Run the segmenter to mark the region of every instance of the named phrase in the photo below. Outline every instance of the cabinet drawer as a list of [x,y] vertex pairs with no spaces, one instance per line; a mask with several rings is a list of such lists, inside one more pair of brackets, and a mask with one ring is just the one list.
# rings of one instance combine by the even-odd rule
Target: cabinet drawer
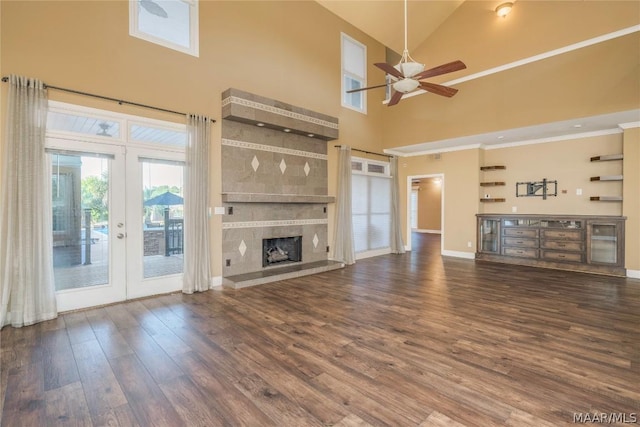
[[578,230],[542,230],[542,237],[551,239],[572,240],[582,240],[582,231]]
[[538,239],[533,239],[514,237],[505,237],[503,240],[503,244],[506,246],[515,246],[525,248],[538,248]]
[[502,254],[509,256],[529,258],[538,258],[538,249],[522,248],[506,247],[502,249]]
[[504,228],[504,235],[507,236],[521,237],[536,238],[538,237],[538,230],[534,229],[530,229],[508,228]]
[[542,251],[542,258],[546,260],[560,261],[577,262],[583,262],[583,254],[579,253],[566,252],[546,251]]
[[541,247],[545,249],[555,249],[563,251],[584,251],[584,247],[582,242],[570,241],[562,241],[546,240],[541,241]]

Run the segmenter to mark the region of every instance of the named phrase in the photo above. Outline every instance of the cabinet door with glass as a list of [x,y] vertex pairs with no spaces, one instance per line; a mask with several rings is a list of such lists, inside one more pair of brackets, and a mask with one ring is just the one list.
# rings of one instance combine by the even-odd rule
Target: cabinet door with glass
[[489,254],[500,254],[500,218],[494,218],[478,217],[478,240],[477,244],[478,252]]
[[613,220],[591,220],[587,222],[587,256],[589,264],[624,267],[624,220],[611,219]]

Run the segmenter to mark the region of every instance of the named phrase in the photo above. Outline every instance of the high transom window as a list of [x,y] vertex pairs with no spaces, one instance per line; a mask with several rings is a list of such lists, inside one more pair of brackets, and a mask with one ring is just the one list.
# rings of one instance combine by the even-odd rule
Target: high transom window
[[341,88],[342,94],[342,106],[366,113],[366,91],[347,93],[348,90],[359,89],[366,86],[366,46],[345,34],[341,33],[342,80]]
[[199,56],[198,37],[198,0],[130,0],[130,35],[182,52],[195,56]]

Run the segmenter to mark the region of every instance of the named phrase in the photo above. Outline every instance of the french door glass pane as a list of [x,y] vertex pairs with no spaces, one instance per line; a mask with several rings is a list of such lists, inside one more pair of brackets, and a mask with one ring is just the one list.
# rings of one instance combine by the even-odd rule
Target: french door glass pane
[[143,180],[143,232],[144,278],[149,278],[183,273],[183,237],[184,215],[183,192],[183,165],[153,160],[149,161],[142,160]]
[[52,163],[52,191],[53,259],[56,290],[61,290],[109,284],[109,159],[90,156],[52,153],[51,157]]

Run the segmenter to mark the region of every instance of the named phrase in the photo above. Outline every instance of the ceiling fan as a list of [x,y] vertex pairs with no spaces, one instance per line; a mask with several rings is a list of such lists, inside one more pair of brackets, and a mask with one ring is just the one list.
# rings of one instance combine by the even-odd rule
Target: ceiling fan
[[401,99],[404,94],[411,92],[419,88],[429,92],[443,96],[450,97],[454,96],[458,91],[457,89],[437,84],[420,81],[420,80],[465,69],[466,65],[462,61],[458,60],[448,63],[426,70],[424,70],[424,65],[417,62],[409,55],[407,44],[407,0],[404,0],[404,50],[400,61],[396,66],[386,63],[377,63],[373,64],[390,75],[392,82],[374,86],[349,90],[345,92],[352,93],[376,88],[385,87],[390,83],[393,89],[393,93],[388,103],[388,106],[396,105]]

